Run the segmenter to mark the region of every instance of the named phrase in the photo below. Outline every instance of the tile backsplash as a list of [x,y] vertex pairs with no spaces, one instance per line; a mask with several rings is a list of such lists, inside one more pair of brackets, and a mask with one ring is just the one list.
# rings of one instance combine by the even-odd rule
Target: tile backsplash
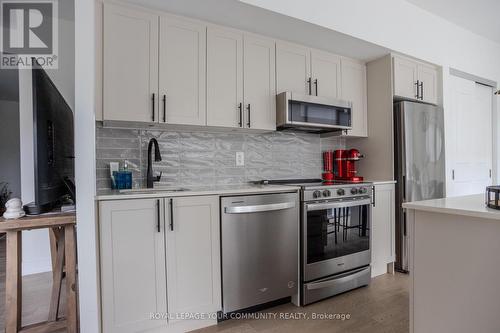
[[[205,186],[241,184],[261,179],[320,178],[322,169],[321,150],[345,148],[345,139],[341,137],[321,138],[316,134],[293,132],[275,132],[262,134],[206,132],[207,131],[185,132],[137,129],[104,128],[98,122],[96,130],[96,150],[97,190],[109,189],[111,185],[109,177],[109,162],[127,163],[133,174],[134,187],[145,187],[148,141],[153,137],[158,140],[162,158],[162,162],[153,162],[154,172],[162,172],[161,185],[172,186]],[[236,152],[244,152],[244,166],[236,166]]]

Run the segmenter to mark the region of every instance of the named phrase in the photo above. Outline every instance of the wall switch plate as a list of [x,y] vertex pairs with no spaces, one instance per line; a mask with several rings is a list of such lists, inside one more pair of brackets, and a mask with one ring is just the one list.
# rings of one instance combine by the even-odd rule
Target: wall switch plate
[[236,166],[244,166],[244,152],[236,152]]

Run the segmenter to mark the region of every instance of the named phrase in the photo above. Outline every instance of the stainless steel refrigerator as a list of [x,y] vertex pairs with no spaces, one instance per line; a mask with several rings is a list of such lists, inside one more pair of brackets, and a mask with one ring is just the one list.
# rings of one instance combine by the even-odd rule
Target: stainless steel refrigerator
[[397,182],[396,187],[396,264],[395,269],[408,273],[409,249],[408,229],[406,212],[402,207],[402,203],[407,202],[441,198],[445,196],[445,166],[444,143],[444,129],[443,110],[439,107],[427,104],[406,101],[394,102],[394,129],[395,173]]

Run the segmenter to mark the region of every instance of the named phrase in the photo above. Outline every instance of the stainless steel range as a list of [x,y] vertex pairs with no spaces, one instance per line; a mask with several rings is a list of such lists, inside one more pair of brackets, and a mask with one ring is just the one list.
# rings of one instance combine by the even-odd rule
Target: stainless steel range
[[371,276],[370,264],[371,258],[370,244],[371,230],[371,208],[375,201],[372,183],[323,182],[314,178],[313,180],[279,180],[263,182],[270,184],[287,184],[301,187],[301,304],[305,305],[361,286],[369,284]]

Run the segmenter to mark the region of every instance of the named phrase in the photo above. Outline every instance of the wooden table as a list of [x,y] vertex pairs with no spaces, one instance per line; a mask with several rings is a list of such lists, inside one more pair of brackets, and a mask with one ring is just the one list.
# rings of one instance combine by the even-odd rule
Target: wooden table
[[[7,237],[6,250],[6,296],[5,333],[11,333],[15,332],[32,333],[50,332],[66,328],[68,333],[74,333],[78,332],[77,306],[76,261],[75,231],[76,219],[75,213],[51,213],[37,216],[30,216],[15,220],[6,220],[0,217],[0,232],[5,232]],[[53,283],[48,321],[23,327],[21,324],[22,306],[22,231],[45,228],[52,230],[57,242],[54,268],[53,273]],[[59,301],[64,267],[65,271],[67,292],[66,293],[66,318],[58,319]]]

